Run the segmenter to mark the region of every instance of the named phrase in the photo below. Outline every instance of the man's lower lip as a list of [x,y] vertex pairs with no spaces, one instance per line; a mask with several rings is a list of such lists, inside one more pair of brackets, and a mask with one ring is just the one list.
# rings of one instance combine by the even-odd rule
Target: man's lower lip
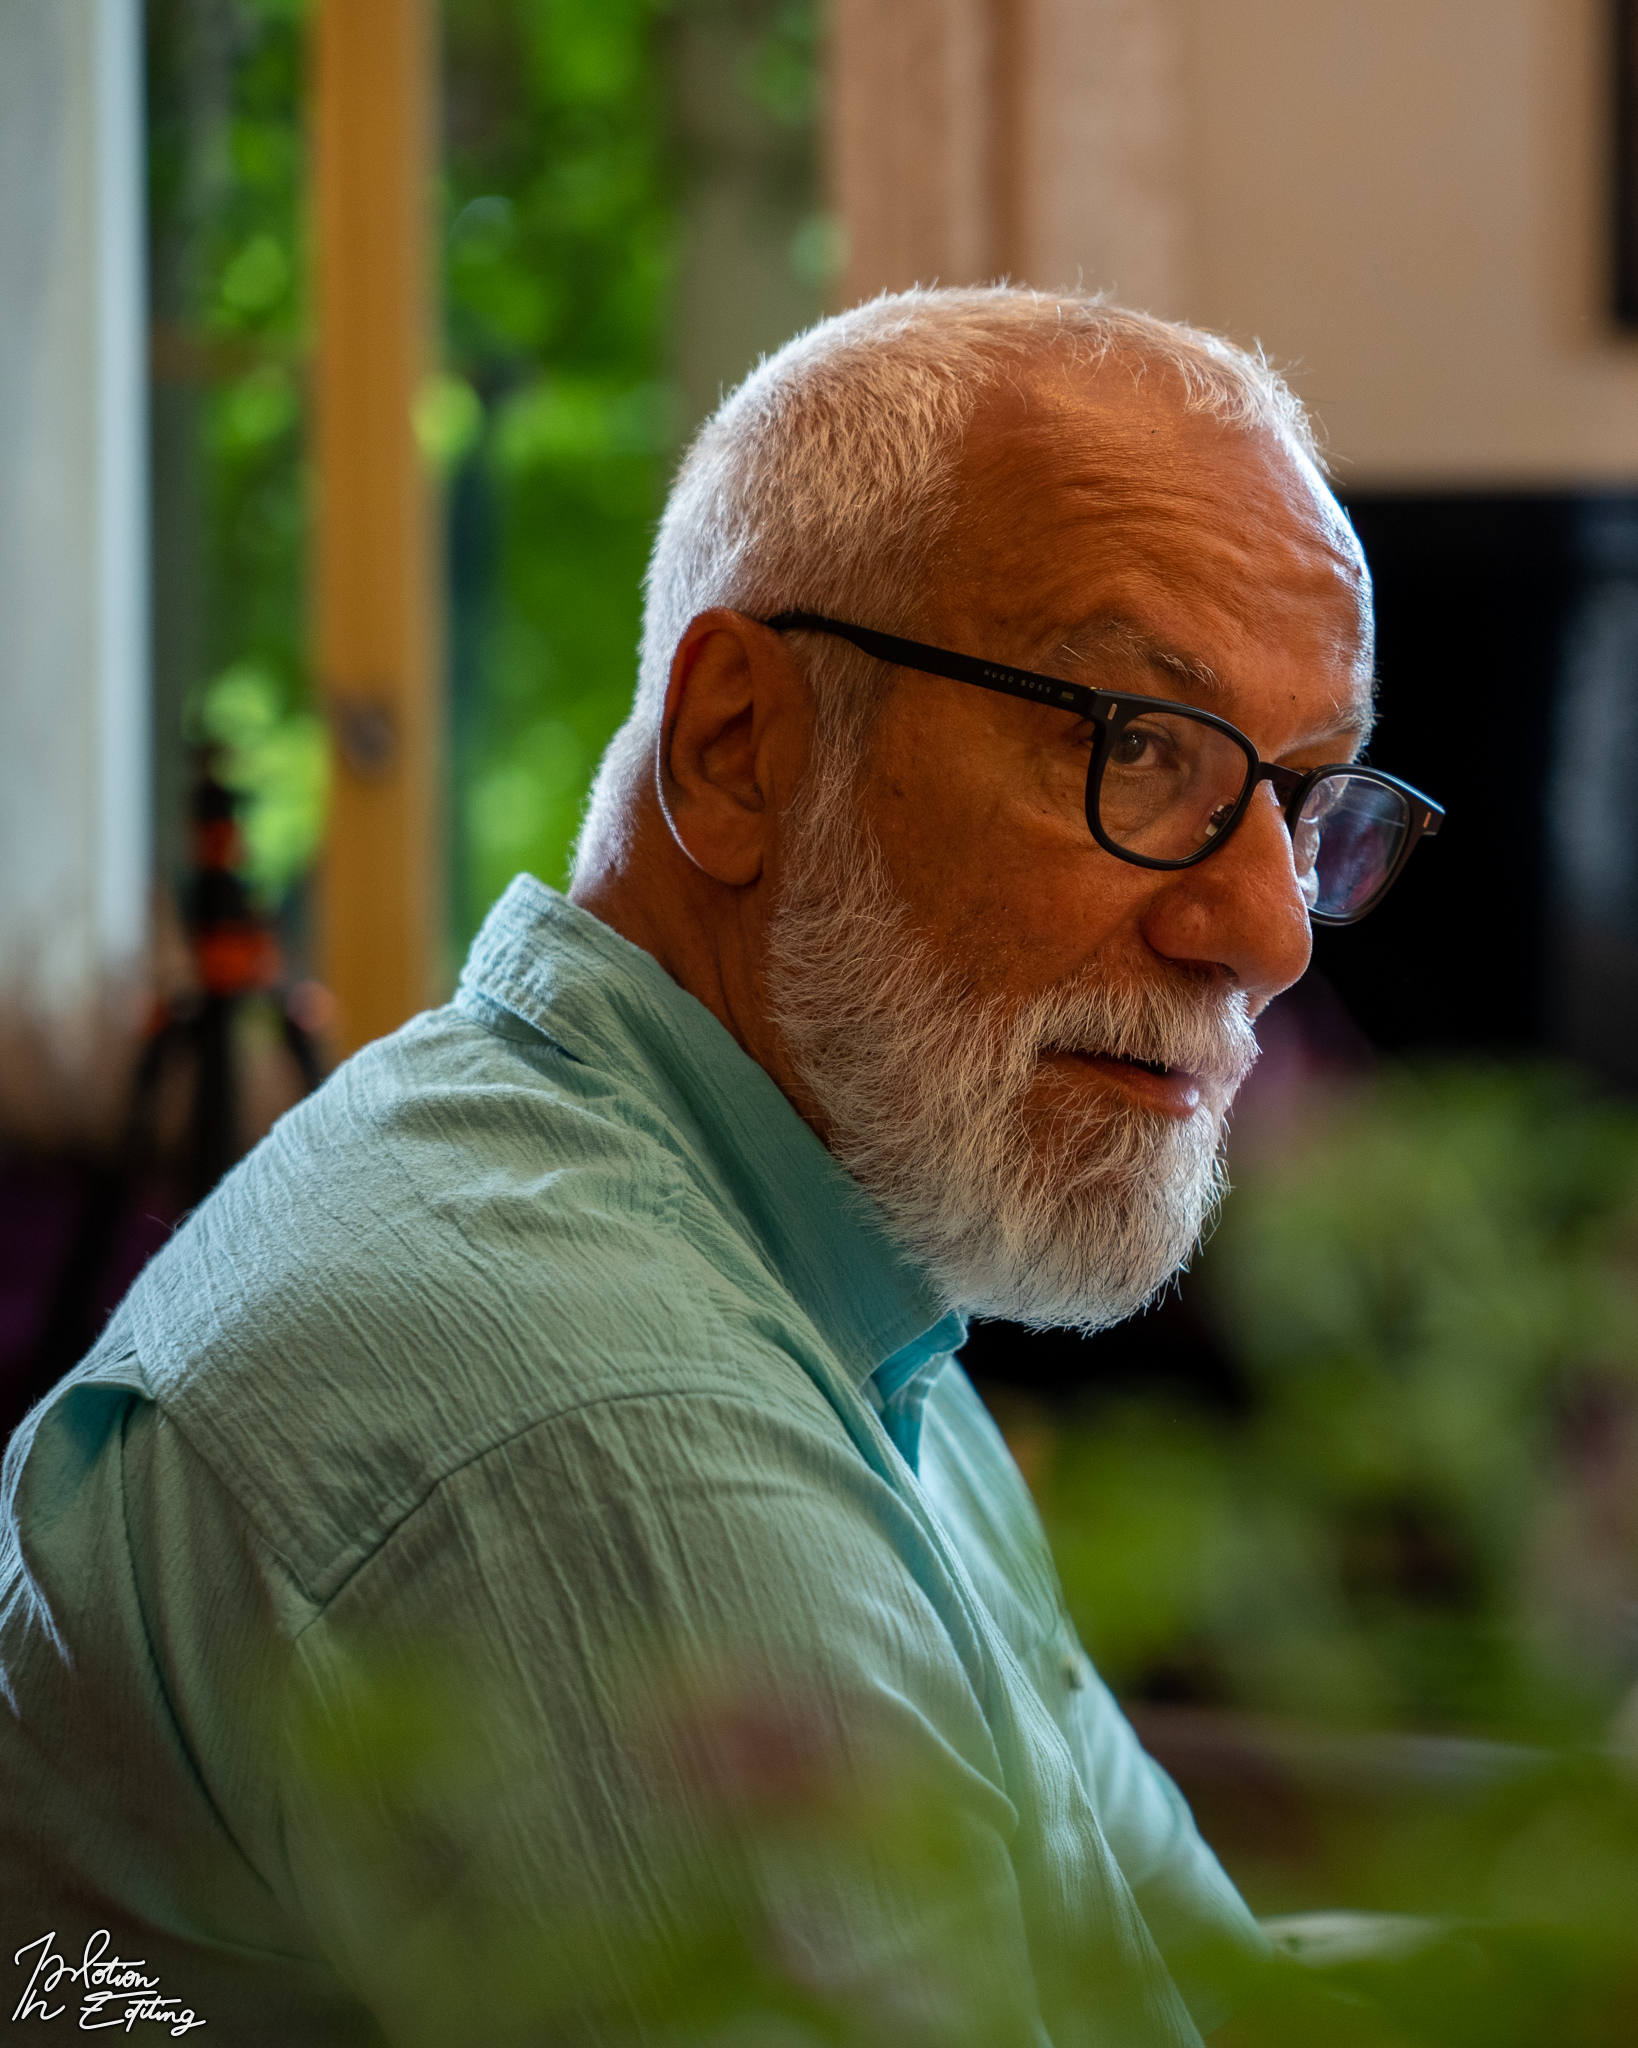
[[1202,1087],[1198,1076],[1183,1069],[1161,1070],[1118,1057],[1067,1051],[1064,1056],[1097,1071],[1149,1106],[1180,1116],[1192,1114],[1202,1100]]

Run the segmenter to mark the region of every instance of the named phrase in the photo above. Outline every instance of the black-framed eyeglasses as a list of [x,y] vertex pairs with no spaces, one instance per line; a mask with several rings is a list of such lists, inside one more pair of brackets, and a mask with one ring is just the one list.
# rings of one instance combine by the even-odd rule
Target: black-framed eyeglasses
[[1068,711],[1093,723],[1094,736],[1085,794],[1086,819],[1096,843],[1117,858],[1145,868],[1176,871],[1218,852],[1239,825],[1260,782],[1269,781],[1283,807],[1300,889],[1314,923],[1336,926],[1355,922],[1374,908],[1397,877],[1420,838],[1435,836],[1445,816],[1441,807],[1415,788],[1374,768],[1339,762],[1302,771],[1261,760],[1252,741],[1223,718],[1177,701],[1093,688],[889,635],[794,609],[762,622],[777,631],[814,631],[841,637],[878,659]]

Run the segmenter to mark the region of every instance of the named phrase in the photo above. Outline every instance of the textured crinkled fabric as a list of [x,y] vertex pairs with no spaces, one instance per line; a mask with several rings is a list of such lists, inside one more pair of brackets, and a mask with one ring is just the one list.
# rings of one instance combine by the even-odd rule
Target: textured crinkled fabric
[[1074,1639],[1027,1490],[951,1352],[964,1335],[772,1081],[652,958],[527,877],[490,915],[452,1002],[350,1060],[237,1168],[145,1271],[92,1356],[26,1421],[7,1458],[0,1610],[1,2018],[32,2027],[42,1997],[72,2025],[124,1962],[224,2042],[742,2040],[745,2014],[771,2010],[789,2030],[841,2011],[858,2041],[1179,2044],[1217,2021],[1222,1980],[1262,1939],[1165,1777],[1147,1758]]

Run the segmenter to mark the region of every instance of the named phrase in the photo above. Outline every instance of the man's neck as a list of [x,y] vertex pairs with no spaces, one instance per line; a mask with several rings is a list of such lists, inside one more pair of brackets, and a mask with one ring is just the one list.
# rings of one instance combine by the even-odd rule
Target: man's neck
[[656,805],[640,805],[617,850],[581,862],[569,891],[570,900],[652,955],[675,981],[704,1006],[786,1094],[809,1123],[815,1119],[785,1055],[781,1037],[771,1018],[765,973],[768,890],[762,878],[746,889],[729,888],[702,873],[677,844]]

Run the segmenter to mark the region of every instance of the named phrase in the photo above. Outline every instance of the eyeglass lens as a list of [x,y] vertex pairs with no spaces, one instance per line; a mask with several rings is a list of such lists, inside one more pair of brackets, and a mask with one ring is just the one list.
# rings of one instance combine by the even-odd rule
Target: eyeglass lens
[[[1253,766],[1242,748],[1226,734],[1186,714],[1145,711],[1125,725],[1111,740],[1098,789],[1098,819],[1106,836],[1124,850],[1158,861],[1183,861],[1196,854],[1234,817]],[[1411,821],[1408,800],[1392,788],[1361,775],[1340,773],[1323,778],[1307,795],[1292,837],[1298,882],[1309,910],[1323,916],[1348,918],[1365,908],[1391,875]]]
[[1293,835],[1293,850],[1300,887],[1310,910],[1325,917],[1347,917],[1363,911],[1391,877],[1410,824],[1410,803],[1398,790],[1361,776],[1341,773],[1324,777],[1306,796]]
[[1251,766],[1245,751],[1224,733],[1185,714],[1145,711],[1125,724],[1110,742],[1099,788],[1098,811],[1103,830],[1116,845],[1147,858],[1165,861],[1185,860],[1195,853],[1230,819],[1242,795]]

